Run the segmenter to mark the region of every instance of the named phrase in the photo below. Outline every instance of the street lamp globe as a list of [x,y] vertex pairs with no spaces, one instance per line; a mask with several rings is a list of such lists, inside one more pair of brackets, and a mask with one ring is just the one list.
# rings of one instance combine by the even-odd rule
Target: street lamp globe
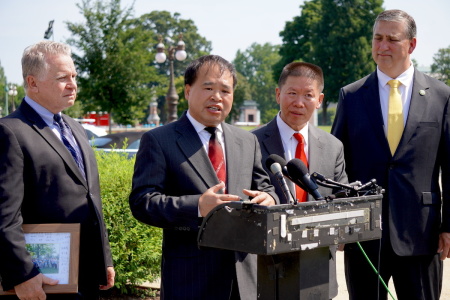
[[165,62],[167,57],[165,53],[164,54],[165,47],[163,43],[159,43],[156,47],[158,52],[157,53],[155,56],[155,60],[159,63],[163,63]]

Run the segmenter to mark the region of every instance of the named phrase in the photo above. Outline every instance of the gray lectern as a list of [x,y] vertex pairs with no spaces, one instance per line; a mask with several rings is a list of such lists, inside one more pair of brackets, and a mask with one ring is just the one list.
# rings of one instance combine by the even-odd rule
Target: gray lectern
[[329,299],[328,293],[329,277],[329,246],[334,245],[381,238],[381,194],[373,195],[337,199],[329,202],[324,200],[301,203],[294,205],[287,204],[268,207],[245,202],[234,202],[218,206],[205,217],[201,226],[198,237],[199,246],[210,247],[258,254],[258,299],[308,300],[312,299],[316,300]]

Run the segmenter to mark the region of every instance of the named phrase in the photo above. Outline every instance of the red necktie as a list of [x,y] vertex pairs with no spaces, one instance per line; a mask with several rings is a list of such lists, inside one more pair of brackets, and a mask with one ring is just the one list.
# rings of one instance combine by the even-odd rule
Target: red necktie
[[[304,149],[304,140],[303,136],[299,133],[294,133],[293,135],[295,139],[297,139],[298,142],[296,150],[295,157],[303,161],[306,167],[308,167],[308,163],[306,155]],[[301,188],[299,186],[295,185],[296,191],[296,197],[298,201],[302,202],[306,202],[307,200],[307,195],[308,193]]]
[[219,181],[226,183],[226,170],[223,151],[222,147],[218,140],[216,136],[216,127],[206,127],[205,130],[209,132],[211,135],[209,142],[208,155]]

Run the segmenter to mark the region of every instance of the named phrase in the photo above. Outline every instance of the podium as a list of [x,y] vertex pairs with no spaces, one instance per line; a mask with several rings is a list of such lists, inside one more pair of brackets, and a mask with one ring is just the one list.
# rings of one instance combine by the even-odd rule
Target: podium
[[210,247],[257,254],[258,258],[257,275],[258,299],[300,299],[304,300],[311,299],[318,300],[329,299],[329,246],[381,238],[381,194],[336,199],[332,201],[323,200],[300,203],[294,205],[286,204],[267,207],[247,202],[232,202],[218,206],[205,217],[198,234],[198,244],[202,247]]

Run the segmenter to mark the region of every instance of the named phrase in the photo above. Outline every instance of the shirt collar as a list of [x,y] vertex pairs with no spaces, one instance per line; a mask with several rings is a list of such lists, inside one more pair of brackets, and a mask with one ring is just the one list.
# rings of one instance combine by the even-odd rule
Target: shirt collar
[[33,100],[27,96],[25,96],[24,99],[28,105],[30,105],[41,117],[44,121],[49,127],[53,126],[53,118],[54,114]]
[[[189,120],[198,134],[205,129],[206,126],[199,122],[190,114],[189,110],[188,110],[186,115]],[[221,132],[223,132],[221,125],[220,123],[217,127],[217,130]]]
[[284,122],[280,116],[280,112],[277,115],[277,124],[281,137],[282,140],[287,142],[292,138],[294,133],[301,133],[303,136],[306,145],[308,142],[308,133],[309,121],[300,131],[296,131],[292,129],[289,125]]
[[396,78],[391,78],[387,75],[384,73],[377,67],[377,75],[380,87],[385,87],[390,80],[395,79],[399,80],[403,86],[408,87],[412,85],[413,81],[414,71],[414,67],[411,63],[410,67]]

